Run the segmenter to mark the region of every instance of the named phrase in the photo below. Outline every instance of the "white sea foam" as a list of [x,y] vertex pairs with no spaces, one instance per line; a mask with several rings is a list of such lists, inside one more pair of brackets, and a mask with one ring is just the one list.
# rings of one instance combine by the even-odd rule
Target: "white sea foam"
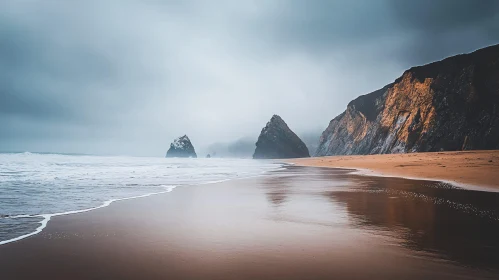
[[22,215],[6,217],[12,219],[16,218],[35,217],[40,217],[44,219],[40,222],[40,227],[37,227],[35,231],[13,238],[8,240],[0,241],[0,245],[1,245],[21,240],[28,237],[35,235],[41,232],[45,228],[52,217],[59,216],[74,214],[86,212],[109,206],[113,202],[133,199],[140,198],[148,197],[154,195],[171,192],[176,186],[165,186],[165,191],[153,193],[150,193],[142,195],[117,199],[112,199],[105,201],[102,205],[95,207],[80,210],[76,210],[58,213],[50,214],[35,215],[31,216],[27,215]]
[[264,161],[228,159],[180,159],[82,156],[27,153],[0,154],[0,245],[20,240],[39,233],[45,228],[52,217],[86,212],[105,207],[116,201],[139,198],[172,191],[175,186],[207,184],[248,177],[259,176],[268,171],[280,169],[282,165]]

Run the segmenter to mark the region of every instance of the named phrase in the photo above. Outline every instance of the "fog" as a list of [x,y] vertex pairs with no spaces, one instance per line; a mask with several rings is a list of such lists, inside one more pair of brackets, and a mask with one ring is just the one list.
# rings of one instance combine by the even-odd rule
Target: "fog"
[[4,0],[0,2],[0,151],[26,151],[153,156],[163,156],[174,138],[185,134],[189,136],[197,150],[205,151],[215,143],[231,143],[240,139],[257,138],[260,131],[273,114],[279,114],[298,135],[319,134],[333,118],[344,110],[348,102],[358,96],[375,90],[391,82],[412,66],[428,63],[448,56],[471,51],[499,42],[499,2],[465,0],[417,1],[392,0],[378,1],[266,1],[179,1],[139,0],[31,1]]

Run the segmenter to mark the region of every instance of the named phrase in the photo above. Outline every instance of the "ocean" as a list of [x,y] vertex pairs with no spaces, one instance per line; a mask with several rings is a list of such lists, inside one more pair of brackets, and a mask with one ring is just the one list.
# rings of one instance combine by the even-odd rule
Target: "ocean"
[[283,164],[247,159],[194,159],[112,156],[65,155],[59,154],[43,154],[24,152],[26,153],[0,153],[0,245],[26,238],[42,231],[53,216],[65,215],[88,211],[108,206],[114,201],[148,196],[172,191],[175,187],[206,184],[228,180],[258,176],[266,172],[281,168]]

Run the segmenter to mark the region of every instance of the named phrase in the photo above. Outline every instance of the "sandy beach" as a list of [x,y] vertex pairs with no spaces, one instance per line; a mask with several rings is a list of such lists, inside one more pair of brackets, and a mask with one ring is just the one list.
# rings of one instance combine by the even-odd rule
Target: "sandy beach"
[[499,150],[491,150],[489,151],[471,151],[449,152],[396,154],[349,156],[335,156],[297,159],[287,161],[302,166],[310,166],[360,169],[368,173],[390,176],[398,176],[410,178],[441,180],[454,182],[463,187],[477,189],[477,188],[486,190],[499,191]]
[[370,279],[498,279],[499,244],[498,237],[499,194],[458,189],[435,182],[354,175],[345,170],[323,168],[290,166],[284,170],[271,172],[261,177],[237,180],[207,185],[180,187],[170,193],[113,203],[108,207],[84,213],[55,217],[42,233],[20,241],[0,246],[0,280],[41,279]]

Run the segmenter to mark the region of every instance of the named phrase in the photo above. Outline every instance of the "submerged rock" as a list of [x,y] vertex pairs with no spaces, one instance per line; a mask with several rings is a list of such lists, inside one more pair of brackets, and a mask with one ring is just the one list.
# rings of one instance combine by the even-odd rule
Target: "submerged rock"
[[256,148],[252,158],[259,159],[295,158],[309,157],[309,151],[304,143],[287,125],[278,115],[274,115],[264,128],[263,128],[256,144]]
[[190,140],[187,135],[185,135],[175,139],[171,144],[169,149],[167,152],[166,157],[189,157],[196,158],[197,156],[194,148]]
[[332,120],[322,135],[315,156],[361,154],[374,154],[443,151],[482,149],[499,149],[499,44],[467,54],[459,55],[426,65],[411,68],[393,83],[381,89],[359,97],[348,104],[346,111]]

